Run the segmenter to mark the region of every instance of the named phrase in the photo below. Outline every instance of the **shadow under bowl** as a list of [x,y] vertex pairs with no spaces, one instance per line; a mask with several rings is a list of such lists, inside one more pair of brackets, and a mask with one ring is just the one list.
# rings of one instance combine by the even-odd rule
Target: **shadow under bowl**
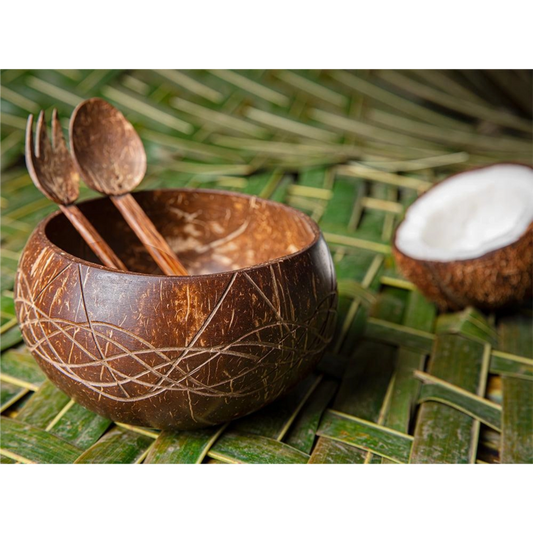
[[78,403],[114,421],[164,429],[191,429],[222,423],[250,413],[271,402],[304,378],[315,367],[334,332],[337,299],[335,275],[331,256],[317,225],[307,216],[282,204],[241,194],[206,190],[173,189],[138,192],[135,197],[191,274],[187,277],[163,276],[107,197],[77,204],[131,271],[123,272],[103,267],[61,212],[54,213],[40,223],[30,237],[22,255],[15,284],[16,312],[26,344],[49,379]]

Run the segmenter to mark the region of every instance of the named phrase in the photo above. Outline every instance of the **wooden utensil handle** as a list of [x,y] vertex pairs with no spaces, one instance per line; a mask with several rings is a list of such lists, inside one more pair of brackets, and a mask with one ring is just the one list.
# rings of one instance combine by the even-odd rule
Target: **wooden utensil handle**
[[117,196],[111,196],[112,200],[121,213],[128,224],[146,248],[165,275],[174,275],[185,276],[190,275],[171,249],[166,241],[162,236],[132,195],[130,193]]
[[79,233],[91,249],[104,265],[110,268],[127,271],[126,267],[83,214],[76,205],[72,204],[68,205],[63,205],[59,204],[59,207]]

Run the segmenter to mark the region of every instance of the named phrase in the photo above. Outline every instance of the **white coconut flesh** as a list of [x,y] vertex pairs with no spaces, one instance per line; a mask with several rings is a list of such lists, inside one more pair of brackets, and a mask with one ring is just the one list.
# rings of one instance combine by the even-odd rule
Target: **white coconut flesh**
[[423,195],[408,209],[404,220],[398,229],[396,236],[396,246],[402,253],[415,259],[446,262],[476,258],[519,240],[533,220],[533,169],[520,165],[500,164],[481,169],[469,171],[446,180]]

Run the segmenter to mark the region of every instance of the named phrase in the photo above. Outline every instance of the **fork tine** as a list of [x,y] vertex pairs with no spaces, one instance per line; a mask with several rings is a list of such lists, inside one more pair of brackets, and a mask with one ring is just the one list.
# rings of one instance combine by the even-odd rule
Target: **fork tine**
[[26,165],[31,178],[35,183],[37,178],[36,175],[35,162],[36,158],[35,153],[35,146],[33,130],[33,126],[34,118],[32,113],[28,117],[26,129],[25,151],[25,155]]
[[29,114],[26,127],[25,148],[25,155],[27,164],[31,160],[35,149],[33,133],[33,118],[34,120],[33,114]]
[[33,129],[34,116],[31,113],[28,117],[26,130],[25,153],[26,166],[31,179],[37,188],[49,198],[48,194],[41,184],[38,170],[40,166],[36,153],[36,145],[35,145]]
[[36,154],[37,158],[43,158],[46,152],[50,149],[50,145],[46,129],[46,126],[44,118],[44,111],[40,111],[37,123],[36,138],[37,136]]
[[52,118],[52,135],[54,151],[59,151],[63,152],[67,150],[66,142],[58,116],[57,110],[54,108]]

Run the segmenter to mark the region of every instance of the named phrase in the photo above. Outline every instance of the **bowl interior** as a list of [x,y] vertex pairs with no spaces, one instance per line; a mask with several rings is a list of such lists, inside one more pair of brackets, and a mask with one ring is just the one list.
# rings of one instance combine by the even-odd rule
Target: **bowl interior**
[[[311,220],[297,211],[280,204],[250,196],[216,191],[171,189],[140,192],[133,194],[160,232],[192,275],[213,273],[249,267],[295,253],[311,244],[318,237],[318,230]],[[159,269],[109,199],[100,198],[77,204],[89,220],[131,271],[159,275]],[[64,215],[59,214],[49,220],[44,232],[51,242],[68,253],[91,262],[100,263]]]

